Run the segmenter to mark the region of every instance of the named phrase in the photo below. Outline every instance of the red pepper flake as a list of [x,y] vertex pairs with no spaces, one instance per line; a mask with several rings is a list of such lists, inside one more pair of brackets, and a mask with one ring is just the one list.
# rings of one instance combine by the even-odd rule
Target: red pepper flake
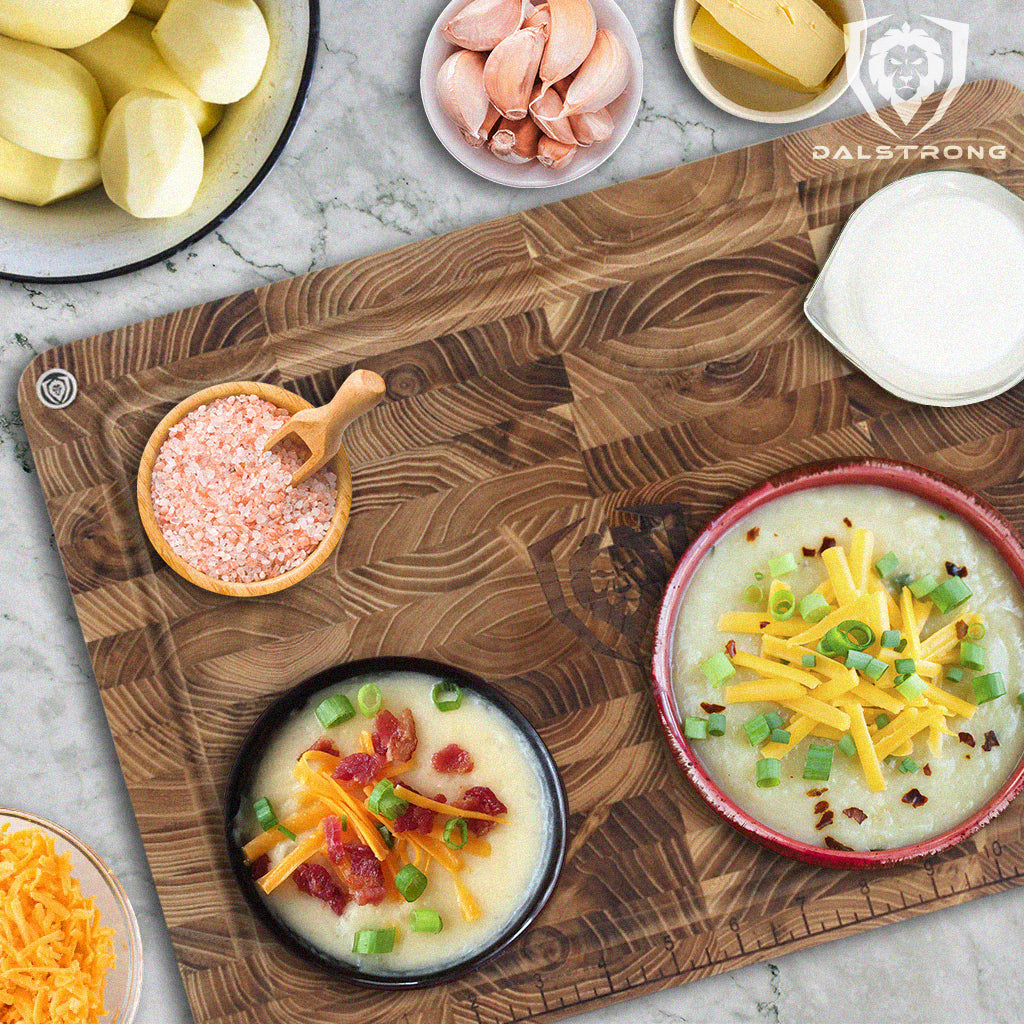
[[945,561],[945,567],[946,571],[949,576],[965,577],[969,574],[966,566],[961,566],[949,561]]
[[828,791],[828,787],[822,787],[820,788],[816,788],[806,791],[806,795],[809,797],[818,797],[822,795]]
[[844,517],[843,520],[844,524],[849,528],[852,528],[853,524],[849,517]]
[[824,536],[818,551],[819,554],[830,548],[835,547],[837,543],[835,537]]
[[804,557],[807,558],[813,557],[817,554],[817,550],[812,547],[803,546],[801,550]]
[[756,540],[760,533],[760,528],[755,526],[749,529],[746,534],[746,538],[748,542],[752,542]]
[[958,732],[958,737],[960,742],[964,743],[973,748],[975,746],[976,742],[972,734],[966,731]]
[[868,815],[859,808],[854,806],[843,809],[843,814],[860,824],[864,822],[867,819]]
[[719,713],[725,711],[725,706],[706,702],[702,702],[699,707],[708,714]]
[[737,651],[735,640],[730,639],[725,646],[725,652],[729,658],[735,658]]
[[821,830],[833,824],[834,820],[834,813],[830,810],[826,810],[821,816],[819,820],[816,824],[816,830]]
[[827,800],[820,800],[815,804],[814,809],[814,814],[821,814],[829,808],[829,804]]
[[852,851],[852,847],[846,845],[833,838],[832,836],[826,836],[824,840],[825,846],[832,850],[843,851]]
[[902,796],[902,802],[906,803],[916,808],[921,806],[927,802],[928,798],[922,794],[917,788],[912,788]]
[[955,630],[957,638],[961,640],[967,636],[968,632],[968,625],[962,620],[957,620],[955,624]]
[[991,731],[986,732],[982,749],[987,752],[1000,745],[995,732],[990,730]]
[[923,774],[927,776],[931,776],[932,772],[931,767],[930,769],[930,764],[926,763],[922,768]]

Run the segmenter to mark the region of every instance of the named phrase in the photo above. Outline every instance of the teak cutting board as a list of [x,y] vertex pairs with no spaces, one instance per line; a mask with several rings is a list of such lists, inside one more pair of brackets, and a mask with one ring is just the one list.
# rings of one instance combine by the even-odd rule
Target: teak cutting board
[[[668,573],[697,529],[749,486],[782,469],[828,457],[875,455],[911,461],[963,481],[1024,528],[1024,385],[986,403],[951,410],[916,406],[889,396],[842,360],[802,318],[801,305],[836,228],[865,197],[894,178],[935,167],[971,168],[1024,194],[1024,95],[1001,81],[980,81],[962,89],[942,121],[911,144],[939,146],[939,157],[874,158],[894,137],[865,114],[59,347],[36,357],[23,376],[19,399],[52,522],[192,1008],[198,1022],[448,1022],[466,1024],[552,1019],[1024,883],[1023,801],[969,841],[927,862],[878,874],[833,873],[775,856],[729,830],[690,791],[660,734],[648,684],[652,623]],[[524,939],[489,967],[446,987],[394,995],[351,989],[284,953],[253,920],[235,887],[222,846],[221,795],[235,749],[260,711],[279,690],[333,663],[376,654],[419,654],[473,670],[498,685],[534,722],[556,757],[570,796],[572,839],[566,867],[551,903]],[[176,401],[214,381],[259,377],[323,402],[356,364],[382,373],[389,397],[346,434],[355,493],[349,530],[328,565],[291,591],[245,603],[194,590],[160,563],[144,538],[132,497],[138,460],[150,430]],[[62,412],[42,407],[34,383],[51,366],[71,370],[80,390]],[[911,135],[889,112],[893,133]]]

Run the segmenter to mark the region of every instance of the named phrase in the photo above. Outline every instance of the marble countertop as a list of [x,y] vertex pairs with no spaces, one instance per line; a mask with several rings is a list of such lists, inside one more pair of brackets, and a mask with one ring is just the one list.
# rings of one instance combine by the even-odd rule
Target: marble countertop
[[[65,286],[0,282],[0,491],[0,535],[6,555],[1,573],[0,654],[4,694],[0,728],[2,803],[45,815],[69,827],[97,849],[124,882],[140,919],[147,960],[139,1021],[183,1024],[192,1021],[51,531],[16,403],[17,380],[33,354],[77,338],[688,161],[756,142],[790,130],[740,121],[714,108],[688,83],[672,45],[672,3],[618,0],[637,30],[645,60],[644,96],[636,127],[616,154],[596,172],[570,185],[546,190],[511,190],[487,183],[455,164],[436,141],[422,113],[417,90],[419,53],[437,5],[397,0],[386,17],[404,30],[394,46],[380,46],[381,7],[371,0],[326,1],[316,71],[305,112],[279,163],[254,196],[214,233],[164,263],[114,280]],[[1017,957],[1024,928],[1024,888],[574,1017],[581,1024],[693,1021],[838,1022],[991,1022],[1019,1020],[1024,991]],[[967,79],[998,77],[1024,88],[1024,6],[997,0],[923,2],[869,0],[867,13],[900,22],[928,15],[970,23]],[[857,99],[847,94],[819,122],[857,113]]]

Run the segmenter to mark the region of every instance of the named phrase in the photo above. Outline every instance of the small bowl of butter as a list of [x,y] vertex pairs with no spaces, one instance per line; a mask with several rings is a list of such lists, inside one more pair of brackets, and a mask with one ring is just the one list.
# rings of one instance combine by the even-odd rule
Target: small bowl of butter
[[742,5],[733,0],[675,0],[674,36],[677,55],[694,87],[719,108],[741,118],[766,123],[792,123],[815,116],[829,107],[844,93],[859,70],[863,55],[863,34],[854,35],[860,42],[851,50],[843,25],[866,19],[863,0],[746,0]]

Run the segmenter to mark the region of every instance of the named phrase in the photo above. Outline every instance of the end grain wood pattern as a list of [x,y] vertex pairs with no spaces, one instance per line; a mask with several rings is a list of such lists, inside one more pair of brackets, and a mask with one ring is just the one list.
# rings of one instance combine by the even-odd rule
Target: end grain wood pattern
[[[951,409],[918,407],[890,396],[844,362],[802,317],[801,304],[839,224],[874,190],[903,175],[938,167],[969,168],[1024,193],[1024,95],[1004,83],[983,80],[962,89],[942,121],[913,142],[938,154],[875,160],[874,145],[893,140],[862,115],[56,348],[35,358],[22,379],[20,403],[64,564],[192,1008],[202,1024],[321,1022],[487,1024],[555,1018],[948,905],[1024,882],[1021,802],[960,847],[924,863],[868,876],[817,869],[770,854],[722,825],[688,787],[663,742],[649,690],[650,632],[664,584],[689,539],[715,513],[764,477],[811,460],[875,455],[913,462],[962,481],[1024,528],[1024,385],[983,404]],[[487,968],[443,988],[392,995],[350,989],[284,953],[254,922],[236,890],[221,843],[222,791],[235,750],[262,708],[284,687],[337,662],[381,654],[417,654],[462,666],[494,682],[528,715],[552,750],[569,791],[572,837],[567,864],[551,903],[520,943]],[[285,593],[242,602],[197,590],[163,566],[145,539],[134,504],[134,475],[149,432],[176,401],[218,380],[260,378],[322,403],[357,364],[382,374],[388,398],[346,434],[355,482],[351,519],[342,543],[322,569]],[[78,377],[78,400],[59,413],[40,406],[33,387],[41,372],[59,365]]]

